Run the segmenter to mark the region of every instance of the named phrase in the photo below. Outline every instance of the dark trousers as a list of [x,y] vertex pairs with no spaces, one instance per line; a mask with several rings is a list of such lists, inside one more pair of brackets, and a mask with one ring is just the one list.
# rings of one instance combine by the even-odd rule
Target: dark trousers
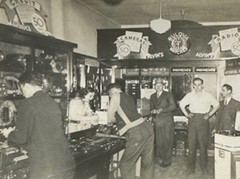
[[141,174],[141,179],[153,179],[154,177],[154,154],[153,156],[154,149],[154,134],[153,127],[146,121],[141,124],[128,130],[125,135],[126,137],[126,147],[120,162],[120,168],[122,179],[135,179],[135,169],[136,163],[139,157],[141,156],[141,169],[140,176]]
[[207,150],[209,134],[209,124],[208,120],[204,120],[203,118],[204,114],[194,114],[194,115],[190,120],[189,118],[188,129],[188,147],[189,151],[188,158],[188,168],[191,170],[195,170],[196,156],[197,145],[199,144],[200,154],[200,166],[202,170],[205,170],[207,167]]
[[173,148],[174,140],[174,124],[170,123],[162,126],[155,125],[155,129],[156,145],[156,154],[159,160],[160,160],[166,164],[171,164]]
[[55,176],[49,177],[49,179],[73,179],[74,175],[74,170],[69,170],[69,171],[61,173],[60,171],[59,174]]

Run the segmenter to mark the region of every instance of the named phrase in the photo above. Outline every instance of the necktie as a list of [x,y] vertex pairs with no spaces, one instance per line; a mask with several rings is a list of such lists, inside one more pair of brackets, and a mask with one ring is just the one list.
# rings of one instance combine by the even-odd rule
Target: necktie
[[228,102],[226,98],[224,101],[224,105],[228,105]]

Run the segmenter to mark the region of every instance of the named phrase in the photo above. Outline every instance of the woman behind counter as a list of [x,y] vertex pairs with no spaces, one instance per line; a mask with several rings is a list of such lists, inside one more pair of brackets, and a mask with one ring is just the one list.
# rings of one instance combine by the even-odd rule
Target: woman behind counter
[[94,91],[92,88],[89,87],[85,89],[83,88],[74,91],[70,94],[69,113],[69,133],[74,132],[90,128],[93,125],[97,125],[98,123],[98,115],[92,111],[91,107],[90,106],[90,101],[94,99],[95,92]]

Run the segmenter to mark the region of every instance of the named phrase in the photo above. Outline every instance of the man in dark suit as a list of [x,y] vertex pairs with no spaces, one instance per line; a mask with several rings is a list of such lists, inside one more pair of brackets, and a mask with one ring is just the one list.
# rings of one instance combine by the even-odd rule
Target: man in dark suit
[[30,179],[73,179],[75,164],[74,159],[69,149],[67,140],[64,134],[62,115],[60,110],[56,102],[52,98],[42,91],[40,75],[29,73],[24,73],[19,79],[21,88],[24,96],[26,97],[19,106],[16,124],[16,129],[8,129],[2,130],[2,134],[8,139],[8,145],[18,145],[16,146],[26,145],[28,151],[30,168]]
[[164,86],[162,79],[157,79],[155,85],[156,93],[152,94],[150,98],[150,109],[152,114],[157,115],[154,119],[155,128],[156,146],[156,152],[158,160],[158,163],[163,167],[167,167],[171,165],[172,153],[173,149],[174,137],[174,127],[173,114],[172,112],[176,109],[176,105],[172,94],[163,90]]
[[237,111],[240,111],[240,102],[236,100],[231,97],[232,93],[232,86],[231,86],[228,84],[224,84],[222,88],[221,94],[223,98],[223,99],[220,103],[220,107],[218,111],[217,110],[217,114],[214,131],[213,132],[221,133],[222,132],[232,132],[234,131],[235,121]]

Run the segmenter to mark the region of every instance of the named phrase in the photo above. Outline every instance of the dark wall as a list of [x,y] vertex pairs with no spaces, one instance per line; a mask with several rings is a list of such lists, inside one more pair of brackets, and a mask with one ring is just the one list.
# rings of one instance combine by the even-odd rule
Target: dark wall
[[[114,55],[117,54],[117,50],[115,42],[119,36],[124,35],[126,31],[142,32],[144,36],[149,36],[149,41],[153,44],[149,48],[149,53],[152,54],[162,52],[164,52],[164,56],[163,59],[179,60],[183,60],[195,58],[197,53],[211,53],[212,49],[210,44],[208,44],[211,40],[213,34],[218,34],[219,30],[223,30],[235,27],[240,27],[236,26],[203,26],[194,22],[188,21],[172,21],[172,26],[170,30],[163,34],[158,34],[153,31],[149,28],[143,28],[121,29],[106,29],[98,30],[98,42],[97,46],[98,54],[98,58],[105,60],[114,59]],[[179,55],[174,54],[169,50],[170,44],[168,38],[171,34],[181,32],[189,36],[190,48],[185,54]],[[232,51],[221,52],[220,58],[223,57],[232,57],[236,56],[230,52]]]

